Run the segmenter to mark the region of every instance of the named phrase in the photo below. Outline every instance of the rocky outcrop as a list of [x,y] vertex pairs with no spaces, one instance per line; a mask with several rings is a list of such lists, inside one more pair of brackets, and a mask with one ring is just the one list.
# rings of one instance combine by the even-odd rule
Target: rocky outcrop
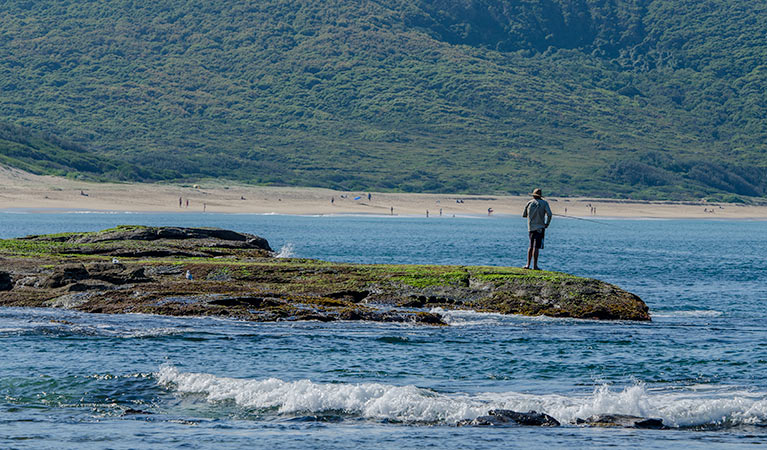
[[51,274],[41,280],[40,282],[36,283],[36,287],[43,288],[56,288],[68,285],[88,278],[89,274],[88,272],[82,264],[78,263],[79,264],[67,264],[56,266]]
[[462,421],[457,424],[459,426],[512,426],[516,425],[523,426],[531,426],[554,427],[560,426],[560,423],[554,418],[546,414],[533,411],[525,412],[518,412],[510,410],[496,409],[498,410],[490,410],[486,416],[481,416],[471,420]]
[[164,239],[179,241],[183,241],[192,239],[197,240],[214,239],[220,241],[240,242],[242,248],[261,249],[271,251],[267,241],[257,236],[223,229],[213,228],[154,227],[135,226],[137,227],[124,226],[96,233],[87,233],[71,238],[69,242],[80,243],[92,243],[112,241],[154,241]]
[[[489,411],[487,415],[481,416],[474,419],[459,421],[456,426],[498,426],[502,427],[515,426],[530,426],[553,427],[560,426],[560,422],[547,414],[534,411],[525,412],[518,412],[511,410],[498,409]],[[616,414],[603,414],[592,416],[585,419],[576,419],[575,425],[591,427],[608,427],[650,429],[666,429],[661,419],[641,417],[637,416]]]
[[59,306],[90,312],[133,312],[178,315],[217,315],[257,321],[294,320],[358,320],[411,322],[438,325],[445,324],[440,314],[430,312],[433,308],[474,310],[500,313],[615,320],[650,320],[647,306],[636,296],[610,284],[557,272],[533,271],[507,267],[384,265],[345,264],[303,259],[273,258],[267,241],[257,236],[220,229],[128,226],[91,233],[69,233],[0,241],[0,251],[4,272],[0,272],[0,306]]
[[144,283],[153,280],[146,276],[144,267],[128,267],[119,263],[92,263],[87,266],[87,270],[90,278],[107,282],[112,284],[121,285],[135,283]]
[[216,228],[153,227],[137,226],[120,226],[115,228],[92,233],[66,233],[54,235],[28,236],[19,240],[47,243],[62,254],[102,255],[116,257],[203,257],[227,255],[239,250],[266,257],[273,251],[265,239],[255,235]]
[[7,272],[0,272],[0,291],[8,291],[12,289],[13,288],[13,284],[12,279],[9,273]]
[[56,288],[69,286],[71,290],[83,290],[94,289],[105,285],[91,282],[98,280],[111,284],[122,285],[132,283],[139,283],[151,281],[151,279],[145,276],[143,267],[132,267],[126,268],[123,264],[107,263],[90,263],[87,267],[81,263],[75,264],[65,264],[54,267],[52,273],[43,277],[33,285],[38,288]]
[[641,417],[629,415],[613,414],[602,414],[589,417],[585,419],[576,419],[575,424],[596,427],[612,427],[629,428],[652,429],[662,429],[666,428],[663,423],[662,419]]

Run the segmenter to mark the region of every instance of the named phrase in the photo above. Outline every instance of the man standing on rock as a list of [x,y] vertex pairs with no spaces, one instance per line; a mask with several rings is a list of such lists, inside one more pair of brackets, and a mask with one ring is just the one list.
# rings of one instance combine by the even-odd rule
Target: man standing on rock
[[533,263],[532,269],[541,270],[538,266],[539,249],[545,248],[543,244],[545,235],[545,230],[549,225],[552,219],[552,212],[548,203],[542,197],[542,191],[539,187],[532,192],[533,199],[529,201],[525,207],[523,214],[528,220],[528,227],[530,243],[527,254],[527,264],[523,267],[526,269],[531,269],[531,259]]

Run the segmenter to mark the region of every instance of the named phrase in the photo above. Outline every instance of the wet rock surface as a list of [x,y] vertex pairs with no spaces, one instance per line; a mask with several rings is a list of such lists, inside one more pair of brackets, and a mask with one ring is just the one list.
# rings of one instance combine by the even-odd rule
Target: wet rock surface
[[62,254],[100,255],[116,257],[199,257],[228,255],[240,250],[266,257],[273,251],[264,238],[250,234],[215,228],[154,227],[138,226],[121,226],[112,229],[88,233],[65,233],[54,235],[28,236],[17,240],[21,241],[47,243]]
[[362,320],[443,325],[445,320],[431,308],[460,309],[501,313],[597,319],[650,320],[647,306],[636,296],[610,284],[561,273],[534,271],[505,267],[374,265],[331,263],[316,260],[273,258],[268,242],[258,236],[219,229],[127,226],[91,233],[67,233],[0,241],[3,270],[0,274],[0,306],[48,306],[70,308],[88,312],[123,313],[127,312],[175,315],[216,315],[256,321],[298,320]]
[[[554,418],[544,413],[533,411],[523,412],[501,409],[489,410],[487,415],[481,416],[474,419],[459,421],[456,426],[469,426],[484,427],[488,426],[497,427],[532,426],[545,427],[557,427],[562,424]],[[661,419],[618,414],[602,414],[591,416],[585,419],[577,418],[573,425],[589,427],[620,428],[651,429],[656,430],[667,429]]]
[[51,274],[37,285],[42,288],[57,288],[88,278],[89,275],[83,264],[63,264],[65,265],[56,266]]
[[534,411],[524,412],[519,412],[508,410],[499,409],[489,411],[487,415],[479,417],[475,419],[459,422],[457,426],[530,426],[553,427],[560,426],[560,423],[554,418],[546,414]]
[[7,272],[0,272],[0,291],[7,291],[12,289],[14,285],[11,277],[9,273]]
[[661,419],[617,414],[603,414],[589,417],[585,419],[577,419],[575,424],[596,427],[613,427],[628,428],[651,429],[662,429],[666,428]]

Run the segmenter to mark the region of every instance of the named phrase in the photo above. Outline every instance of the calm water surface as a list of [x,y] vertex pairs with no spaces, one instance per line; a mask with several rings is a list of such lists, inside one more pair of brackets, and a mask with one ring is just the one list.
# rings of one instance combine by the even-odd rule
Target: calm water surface
[[[137,315],[112,316],[43,309],[0,309],[0,448],[370,448],[647,447],[738,447],[767,441],[767,221],[608,220],[604,225],[560,218],[551,226],[541,261],[543,267],[603,279],[639,294],[651,308],[653,323],[579,321],[443,311],[450,327],[440,328],[378,323],[287,323],[259,324],[208,318],[178,318]],[[92,231],[120,224],[215,226],[262,235],[278,250],[301,257],[369,263],[412,263],[522,265],[526,243],[525,221],[514,217],[474,218],[324,217],[194,214],[37,214],[0,211],[0,238],[66,231]],[[569,425],[555,429],[454,427],[456,421],[481,415],[494,408],[544,411],[564,423],[603,412],[660,417],[673,429],[661,431],[590,429]]]

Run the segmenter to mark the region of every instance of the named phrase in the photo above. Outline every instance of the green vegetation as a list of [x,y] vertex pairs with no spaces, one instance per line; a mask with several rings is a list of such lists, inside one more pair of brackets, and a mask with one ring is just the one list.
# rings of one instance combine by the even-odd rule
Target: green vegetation
[[102,180],[111,179],[125,179],[118,170],[119,165],[105,158],[94,155],[81,147],[53,136],[40,134],[18,126],[0,123],[0,164],[11,166],[33,173]]
[[[253,183],[331,187],[339,189],[479,193],[522,193],[539,184],[552,194],[663,199],[720,198],[728,202],[767,196],[767,40],[767,4],[732,0],[490,0],[292,1],[285,0],[194,2],[175,0],[160,2],[85,0],[76,2],[8,0],[0,8],[0,119],[14,125],[0,127],[0,162],[36,172],[126,180],[178,180],[217,177]],[[27,130],[61,136],[76,146],[55,138],[38,138]]]

